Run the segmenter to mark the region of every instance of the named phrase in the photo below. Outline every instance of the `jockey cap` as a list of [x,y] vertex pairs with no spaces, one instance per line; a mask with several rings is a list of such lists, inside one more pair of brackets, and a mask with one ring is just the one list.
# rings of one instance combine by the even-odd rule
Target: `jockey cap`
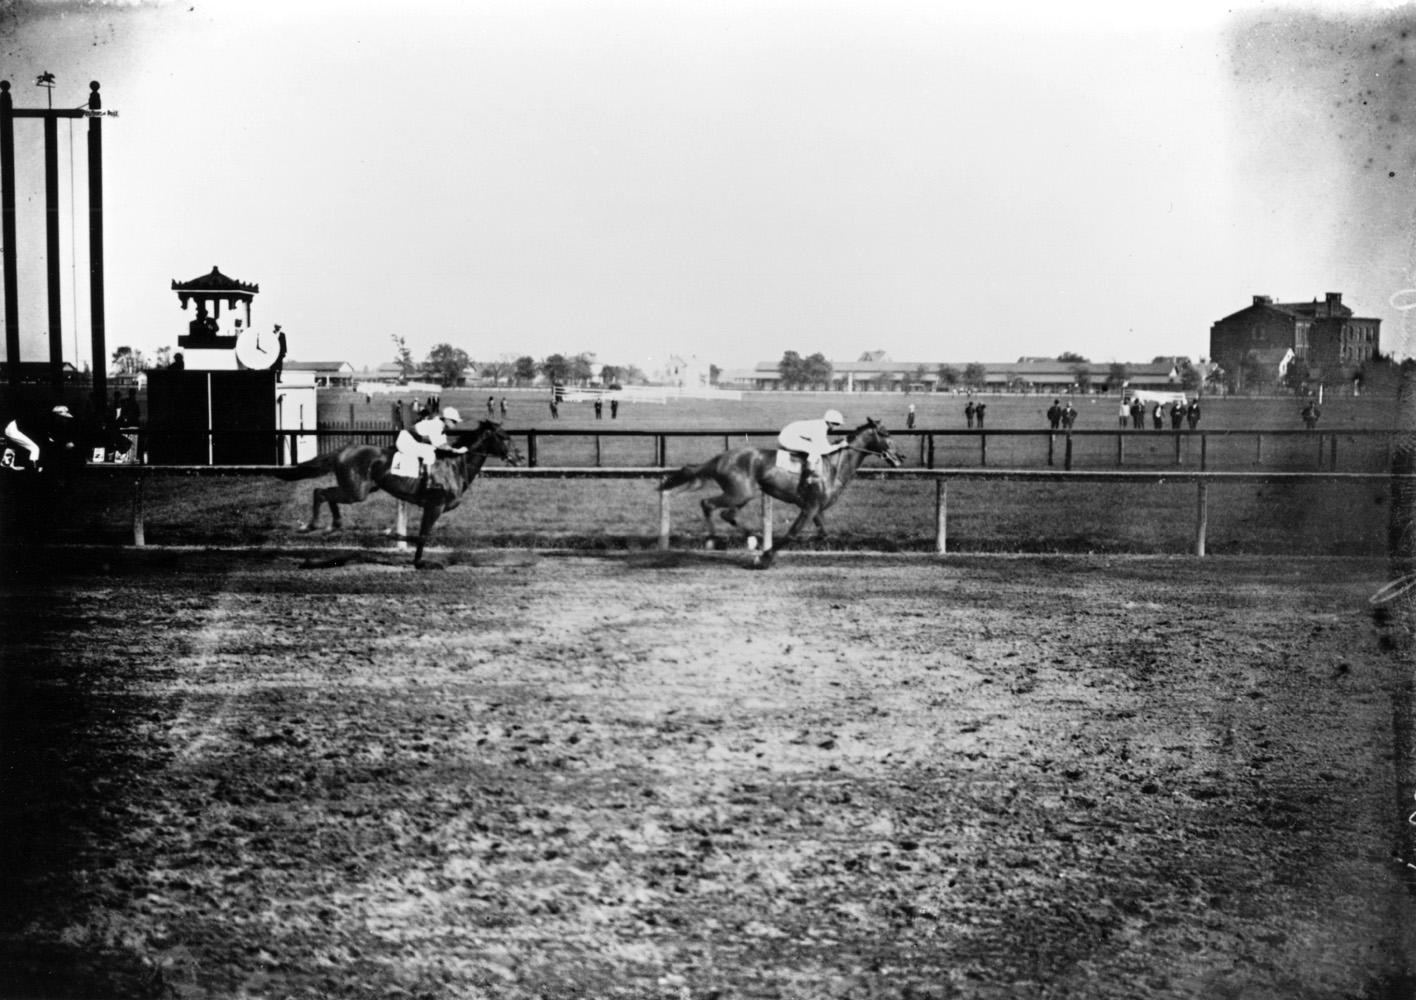
[[844,424],[844,419],[841,413],[834,409],[830,409],[824,415],[824,420],[828,425],[838,426]]
[[70,418],[72,418],[72,414],[66,405],[61,404],[53,407],[52,412],[55,416]]
[[453,407],[448,407],[443,410],[441,417],[444,421],[451,424],[461,423],[461,418],[457,409]]

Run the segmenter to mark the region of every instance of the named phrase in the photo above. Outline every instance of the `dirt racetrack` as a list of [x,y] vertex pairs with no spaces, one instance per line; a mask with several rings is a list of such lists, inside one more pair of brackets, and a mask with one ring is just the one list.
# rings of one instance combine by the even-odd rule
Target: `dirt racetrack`
[[1411,791],[1404,770],[1411,653],[1409,602],[1376,619],[1367,599],[1387,578],[1381,560],[1122,557],[955,557],[787,554],[773,573],[744,572],[741,553],[619,553],[597,557],[466,551],[442,572],[411,572],[403,556],[352,553],[344,565],[303,570],[294,551],[22,550],[7,562],[0,777],[5,865],[0,880],[0,997],[792,997],[1385,998],[1409,995],[1416,964],[1412,899],[1402,878]]

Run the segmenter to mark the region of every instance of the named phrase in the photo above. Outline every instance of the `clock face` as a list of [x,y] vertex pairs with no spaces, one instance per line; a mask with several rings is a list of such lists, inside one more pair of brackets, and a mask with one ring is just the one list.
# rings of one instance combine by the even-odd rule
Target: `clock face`
[[242,367],[250,369],[265,369],[274,364],[276,357],[276,345],[272,337],[267,336],[263,338],[259,332],[252,328],[247,328],[238,337],[235,349],[237,359]]

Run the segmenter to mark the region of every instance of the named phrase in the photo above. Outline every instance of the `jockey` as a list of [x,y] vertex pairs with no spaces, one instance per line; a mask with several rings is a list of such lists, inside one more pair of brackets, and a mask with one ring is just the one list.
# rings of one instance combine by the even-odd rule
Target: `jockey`
[[842,441],[833,443],[828,436],[843,433],[839,430],[844,423],[844,419],[839,411],[830,408],[821,419],[796,421],[783,428],[778,436],[778,442],[781,447],[802,459],[801,487],[819,486],[821,461],[824,455],[830,454],[847,446],[848,442]]
[[446,434],[447,427],[461,422],[460,414],[454,407],[447,407],[440,413],[425,417],[414,424],[411,430],[405,429],[400,431],[396,440],[397,449],[401,452],[417,456],[420,462],[420,486],[426,486],[429,471],[436,460],[438,449],[466,452],[465,448],[451,449]]
[[52,429],[57,430],[63,428],[64,422],[73,420],[73,416],[67,406],[61,404],[53,407],[47,417],[47,426],[27,418],[18,418],[10,420],[4,427],[4,439],[27,451],[32,465],[37,472],[40,468],[41,448],[30,435],[63,442],[63,447],[72,448],[73,444],[68,433],[60,435],[56,438],[48,432]]

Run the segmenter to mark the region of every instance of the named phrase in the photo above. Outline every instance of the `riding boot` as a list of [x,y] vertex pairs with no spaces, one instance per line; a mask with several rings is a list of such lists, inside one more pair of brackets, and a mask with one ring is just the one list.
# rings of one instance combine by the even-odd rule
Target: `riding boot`
[[430,469],[426,462],[420,462],[420,473],[418,483],[417,491],[420,495],[427,492],[430,482]]

